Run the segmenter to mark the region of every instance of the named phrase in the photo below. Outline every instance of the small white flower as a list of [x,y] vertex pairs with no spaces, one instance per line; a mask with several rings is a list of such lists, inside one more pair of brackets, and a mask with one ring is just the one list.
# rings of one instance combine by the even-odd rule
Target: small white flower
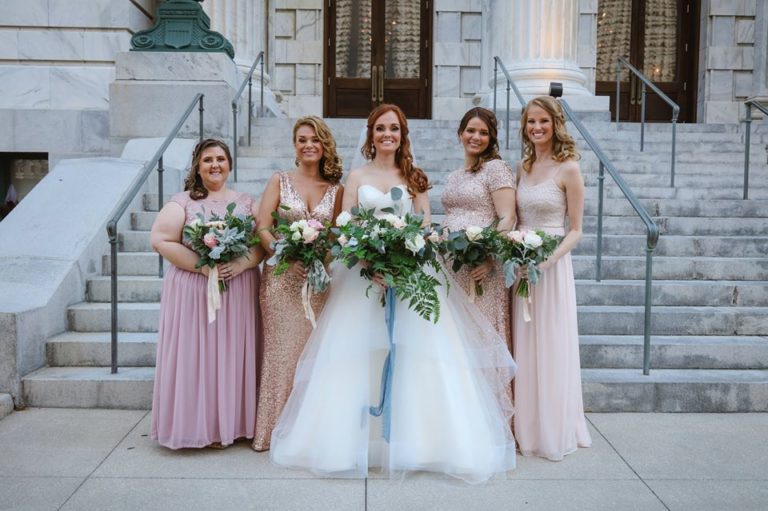
[[512,241],[518,243],[522,243],[524,238],[524,233],[518,230],[514,230],[507,233],[507,237]]
[[396,229],[401,229],[405,227],[405,221],[400,217],[391,213],[389,213],[382,218]]
[[349,242],[348,238],[343,234],[339,236],[337,240],[340,246],[343,247]]
[[468,241],[474,241],[479,240],[483,238],[482,233],[483,228],[476,226],[470,226],[465,230]]
[[535,249],[539,247],[544,243],[541,237],[533,231],[528,231],[525,235],[523,242],[528,246]]
[[297,232],[300,230],[300,226],[298,221],[294,221],[289,227],[292,232]]
[[424,247],[426,243],[424,239],[421,235],[417,235],[412,238],[405,240],[405,247],[415,255]]
[[337,216],[336,221],[336,225],[340,227],[344,227],[345,226],[351,221],[352,217],[352,215],[347,211],[343,211]]
[[298,241],[302,239],[302,233],[297,230],[295,231],[294,231],[291,237],[292,240],[294,241]]
[[435,243],[439,243],[441,240],[439,233],[436,231],[434,231],[429,234],[428,238],[430,242]]

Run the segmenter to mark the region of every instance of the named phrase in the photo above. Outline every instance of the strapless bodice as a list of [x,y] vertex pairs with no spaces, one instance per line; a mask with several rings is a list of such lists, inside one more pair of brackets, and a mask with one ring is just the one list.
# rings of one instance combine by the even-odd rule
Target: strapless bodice
[[[371,185],[361,185],[358,189],[358,202],[360,207],[367,209],[375,209],[375,215],[379,216],[387,214],[381,210],[388,208],[392,208],[395,214],[401,216],[412,211],[412,199],[405,185],[399,185],[386,192],[386,193]],[[402,192],[402,197],[398,200],[394,200],[391,195],[391,190],[398,187]]]

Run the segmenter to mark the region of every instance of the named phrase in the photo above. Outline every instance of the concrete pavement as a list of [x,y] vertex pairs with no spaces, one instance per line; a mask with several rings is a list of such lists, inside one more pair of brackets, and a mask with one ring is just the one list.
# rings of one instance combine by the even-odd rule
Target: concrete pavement
[[17,411],[0,421],[0,510],[254,510],[400,510],[619,510],[763,510],[768,508],[768,414],[587,414],[594,443],[591,449],[582,449],[558,463],[539,459],[518,457],[518,468],[505,479],[474,487],[435,475],[420,473],[395,481],[373,475],[367,480],[324,480],[306,472],[281,469],[271,465],[266,455],[254,453],[245,442],[222,451],[196,450],[171,451],[158,446],[148,438],[150,419],[147,411],[48,408]]

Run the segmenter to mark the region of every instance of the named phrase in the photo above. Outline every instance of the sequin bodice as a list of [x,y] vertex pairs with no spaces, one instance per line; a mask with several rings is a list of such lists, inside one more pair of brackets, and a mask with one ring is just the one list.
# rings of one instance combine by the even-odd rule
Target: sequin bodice
[[315,206],[314,210],[310,211],[306,203],[293,185],[291,178],[287,172],[280,172],[280,202],[281,206],[286,206],[291,209],[286,210],[281,208],[279,214],[291,222],[301,220],[315,219],[323,223],[333,221],[333,214],[338,184],[329,184],[320,202]]
[[564,229],[567,205],[565,192],[558,185],[553,177],[540,183],[533,185],[526,183],[525,176],[518,183],[517,194],[518,224],[522,227]]
[[485,163],[478,171],[473,173],[462,168],[454,171],[447,178],[444,191],[441,198],[445,213],[444,226],[452,231],[464,229],[471,225],[483,227],[491,224],[497,217],[493,201],[492,193],[502,188],[515,188],[513,171],[505,161],[497,159]]

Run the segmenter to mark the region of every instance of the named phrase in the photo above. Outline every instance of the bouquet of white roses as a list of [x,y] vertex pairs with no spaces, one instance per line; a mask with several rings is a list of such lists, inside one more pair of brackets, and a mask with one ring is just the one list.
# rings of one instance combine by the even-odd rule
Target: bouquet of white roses
[[[498,239],[500,235],[496,228],[498,221],[486,227],[468,226],[466,229],[450,232],[440,248],[444,258],[452,261],[451,269],[456,273],[465,265],[471,268],[476,268],[490,258],[495,258],[498,250]],[[476,296],[482,296],[484,291],[480,282],[476,282],[470,286],[469,295],[470,301],[474,302]]]
[[531,321],[527,306],[530,301],[530,288],[535,285],[539,277],[538,265],[550,257],[562,240],[562,236],[551,235],[539,230],[513,230],[499,237],[499,258],[503,263],[506,287],[511,287],[515,282],[517,269],[522,266],[526,266],[527,270],[526,275],[521,278],[516,291],[517,295],[526,299],[524,303],[524,321]]
[[226,212],[223,218],[216,214],[212,214],[209,220],[205,220],[204,211],[197,214],[194,220],[183,228],[183,237],[200,257],[196,265],[198,269],[204,266],[211,268],[208,278],[208,318],[211,323],[215,318],[215,311],[220,308],[220,293],[228,290],[228,284],[224,281],[218,279],[217,265],[228,262],[240,256],[248,256],[250,248],[260,242],[259,238],[255,231],[255,222],[252,215],[234,215],[235,203],[229,203],[226,208]]
[[[440,281],[425,270],[430,267],[437,273],[443,271],[436,257],[440,236],[431,226],[424,227],[422,216],[408,214],[398,217],[391,208],[382,210],[388,214],[377,218],[372,210],[353,208],[351,212],[342,212],[336,220],[337,227],[331,229],[337,239],[331,250],[332,255],[350,268],[362,262],[360,275],[370,280],[377,274],[381,274],[386,285],[393,289],[397,298],[407,302],[409,307],[425,319],[437,322],[440,312],[440,302],[436,288],[441,285]],[[391,191],[394,200],[398,200],[402,190],[395,188]]]
[[[271,230],[277,239],[273,244],[274,253],[266,264],[274,266],[274,275],[280,275],[286,272],[292,262],[299,261],[307,270],[307,277],[302,288],[302,301],[306,319],[311,322],[313,327],[316,325],[314,312],[311,306],[311,297],[313,293],[321,293],[325,291],[331,279],[325,268],[324,262],[331,245],[329,237],[330,223],[324,224],[315,219],[296,221],[292,222],[280,216],[276,211],[271,214],[277,223]],[[281,205],[280,209],[287,210],[291,208]]]

